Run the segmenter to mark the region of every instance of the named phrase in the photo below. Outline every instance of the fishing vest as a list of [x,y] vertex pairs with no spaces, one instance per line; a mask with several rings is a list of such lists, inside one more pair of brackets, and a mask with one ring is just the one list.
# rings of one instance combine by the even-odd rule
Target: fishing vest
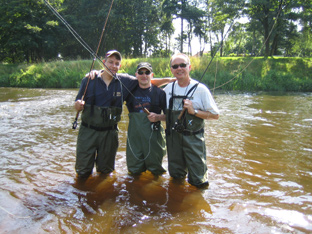
[[117,85],[115,86],[115,90],[114,95],[109,107],[100,107],[95,105],[96,89],[95,89],[97,81],[96,77],[95,84],[93,87],[93,95],[91,98],[91,105],[89,104],[85,104],[81,117],[82,121],[81,125],[98,131],[105,131],[115,129],[117,129],[117,124],[120,120],[121,118],[122,108],[120,107],[115,106],[116,104],[117,96],[116,98],[117,89]]
[[184,95],[183,96],[174,94],[174,87],[176,80],[172,85],[172,95],[169,100],[169,108],[167,109],[166,116],[166,135],[170,135],[172,131],[175,131],[184,135],[193,135],[204,132],[204,120],[193,115],[188,114],[187,110],[185,111],[184,112],[180,120],[178,118],[181,113],[182,110],[173,110],[173,107],[174,99],[181,99],[181,106],[183,106],[183,100],[189,98],[192,91],[195,92],[195,90],[199,83],[197,83]]
[[104,131],[108,130],[117,129],[117,124],[120,120],[121,118],[122,108],[116,107],[104,107],[92,106],[88,104],[86,104],[83,111],[82,112],[81,118],[82,122],[81,124],[86,127],[99,131]]

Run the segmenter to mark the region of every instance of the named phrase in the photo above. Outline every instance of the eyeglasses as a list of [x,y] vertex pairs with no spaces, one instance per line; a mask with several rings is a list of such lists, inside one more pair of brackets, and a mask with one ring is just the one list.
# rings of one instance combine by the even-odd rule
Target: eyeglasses
[[182,68],[184,68],[189,64],[183,63],[179,64],[172,65],[173,70],[174,69],[176,69],[180,66]]
[[151,72],[148,70],[144,71],[146,72],[142,71],[138,71],[139,76],[140,75],[143,75],[145,72],[146,75],[150,75]]

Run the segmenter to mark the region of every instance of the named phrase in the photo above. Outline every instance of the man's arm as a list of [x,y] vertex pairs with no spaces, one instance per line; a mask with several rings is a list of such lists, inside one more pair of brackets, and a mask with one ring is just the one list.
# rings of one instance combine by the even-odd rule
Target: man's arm
[[184,102],[184,108],[187,109],[188,113],[192,115],[197,115],[195,116],[203,119],[212,120],[217,120],[219,118],[219,114],[214,114],[208,111],[198,110],[195,111],[194,107],[193,106],[192,101],[188,99],[185,99]]
[[[197,110],[196,117],[203,118],[201,119],[213,120],[217,120],[219,118],[219,114],[214,114],[208,111]],[[195,115],[195,110],[193,109],[194,111],[190,113],[188,110],[188,112],[189,114],[194,115]]]
[[175,78],[165,77],[167,78],[152,78],[151,81],[152,84],[159,87],[175,81],[177,79]]
[[164,114],[158,114],[151,112],[149,112],[151,113],[147,116],[150,122],[166,121],[166,115]]

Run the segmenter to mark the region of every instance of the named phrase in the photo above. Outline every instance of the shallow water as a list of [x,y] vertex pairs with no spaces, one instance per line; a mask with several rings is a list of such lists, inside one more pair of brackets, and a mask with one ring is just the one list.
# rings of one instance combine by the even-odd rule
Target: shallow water
[[[125,110],[120,125],[120,148],[117,155],[115,172],[105,178],[94,174],[84,185],[76,182],[74,169],[76,141],[78,130],[72,130],[71,125],[76,114],[72,106],[77,90],[20,89],[9,88],[0,88],[0,189],[0,232],[7,233],[183,233],[312,233],[312,127],[312,97],[311,93],[281,94],[253,93],[217,93],[215,98],[221,112],[219,121],[206,121],[207,160],[209,171],[210,189],[201,191],[187,184],[174,184],[167,173],[158,179],[147,173],[138,178],[133,178],[127,175],[125,155],[127,118]],[[167,157],[163,166],[167,169]]]

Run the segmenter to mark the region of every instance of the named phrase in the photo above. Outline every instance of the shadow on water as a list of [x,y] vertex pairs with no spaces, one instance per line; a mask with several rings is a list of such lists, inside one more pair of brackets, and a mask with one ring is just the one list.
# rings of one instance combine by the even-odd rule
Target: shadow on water
[[200,230],[200,227],[192,226],[186,227],[183,223],[186,217],[190,215],[189,220],[204,221],[204,216],[213,214],[209,204],[203,196],[204,191],[198,189],[182,181],[177,182],[161,176],[155,178],[151,173],[147,172],[140,176],[134,177],[127,175],[118,175],[116,172],[109,175],[94,175],[86,180],[82,180],[74,179],[70,182],[61,184],[44,189],[36,189],[23,201],[24,205],[33,212],[28,218],[27,223],[33,225],[31,230],[36,230],[35,226],[40,223],[42,224],[37,227],[47,231],[60,231],[60,224],[71,232],[88,233],[90,229],[94,232],[106,233],[145,232],[149,229],[155,233],[183,231],[189,229],[191,232]]
[[204,208],[206,212],[211,213],[211,210],[209,205],[202,195],[202,191],[182,181],[167,180],[167,178],[153,176],[149,171],[141,174],[143,175],[133,177],[128,175],[118,178],[115,174],[103,176],[99,175],[93,176],[85,181],[75,180],[73,187],[86,193],[78,199],[85,200],[85,202],[90,208],[84,208],[85,213],[94,214],[97,210],[101,208],[104,203],[108,201],[118,203],[118,206],[124,206],[133,212],[127,213],[121,213],[120,216],[129,216],[123,218],[133,220],[128,224],[132,226],[143,217],[140,215],[159,215],[159,213],[165,213],[169,216],[179,212],[200,210]]

